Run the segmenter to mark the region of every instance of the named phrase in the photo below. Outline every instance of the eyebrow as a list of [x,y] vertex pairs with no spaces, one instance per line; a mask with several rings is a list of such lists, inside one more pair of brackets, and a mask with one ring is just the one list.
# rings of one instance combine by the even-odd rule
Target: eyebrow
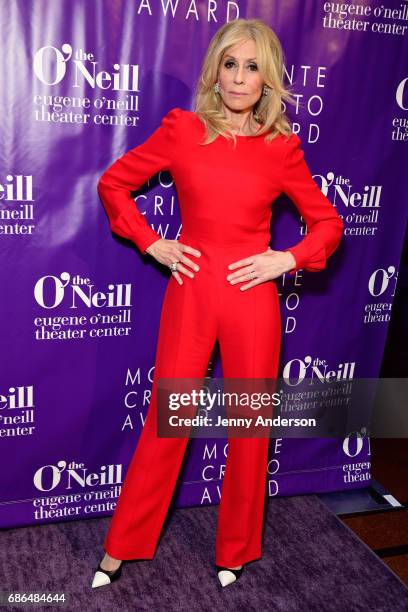
[[[226,57],[229,57],[233,59],[237,59],[234,56],[227,54]],[[256,60],[256,58],[248,58],[247,61]]]

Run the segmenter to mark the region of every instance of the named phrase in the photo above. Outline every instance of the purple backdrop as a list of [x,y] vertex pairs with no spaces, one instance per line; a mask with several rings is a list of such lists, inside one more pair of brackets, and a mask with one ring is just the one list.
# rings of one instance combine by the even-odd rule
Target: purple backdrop
[[[399,2],[364,2],[364,16],[330,13],[331,3],[312,0],[209,2],[184,0],[172,3],[104,0],[97,1],[1,1],[2,35],[0,227],[1,337],[0,420],[2,458],[0,522],[3,527],[111,514],[148,408],[161,304],[169,272],[150,258],[143,258],[132,244],[112,234],[95,186],[100,175],[121,154],[145,140],[171,107],[192,108],[193,90],[209,39],[222,24],[239,17],[262,17],[280,36],[286,55],[287,82],[293,85],[300,106],[287,110],[304,145],[306,159],[314,176],[345,222],[344,240],[321,274],[303,272],[279,278],[283,331],[280,375],[295,377],[304,365],[307,377],[347,368],[354,378],[378,376],[396,280],[406,218],[407,112],[407,6]],[[364,487],[370,479],[369,440],[352,433],[344,439],[283,439],[270,441],[268,495],[286,495]],[[178,506],[219,503],[227,440],[192,439],[189,444],[175,499]],[[180,222],[176,192],[171,176],[164,172],[152,179],[136,200],[153,227],[167,238],[179,238]],[[284,195],[275,203],[271,248],[283,249],[300,241],[303,225],[294,205]],[[217,351],[209,364],[213,375],[222,373]]]

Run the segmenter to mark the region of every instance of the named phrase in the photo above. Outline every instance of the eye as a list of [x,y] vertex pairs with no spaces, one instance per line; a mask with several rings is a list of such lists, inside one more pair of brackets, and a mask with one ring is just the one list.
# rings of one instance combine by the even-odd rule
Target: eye
[[234,62],[231,60],[227,60],[224,64],[225,67],[228,68],[232,65],[234,65]]
[[253,71],[257,71],[258,69],[257,65],[253,63],[249,65],[250,70]]

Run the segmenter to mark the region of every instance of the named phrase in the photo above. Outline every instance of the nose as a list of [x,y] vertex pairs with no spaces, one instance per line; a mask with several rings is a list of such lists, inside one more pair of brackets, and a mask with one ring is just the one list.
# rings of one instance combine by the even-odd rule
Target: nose
[[239,84],[243,82],[243,66],[239,66],[236,71],[235,73],[234,82]]

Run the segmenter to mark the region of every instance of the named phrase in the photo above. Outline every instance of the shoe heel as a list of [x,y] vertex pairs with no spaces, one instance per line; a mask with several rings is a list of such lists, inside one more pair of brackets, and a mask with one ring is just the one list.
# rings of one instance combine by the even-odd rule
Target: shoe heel
[[102,568],[100,562],[96,570],[91,587],[93,588],[104,586],[110,584],[119,579],[122,573],[122,569],[123,561],[120,566],[115,570],[106,570]]
[[239,570],[231,569],[223,566],[215,565],[219,581],[223,587],[227,586],[235,582],[240,578],[242,574],[244,569],[244,564]]

